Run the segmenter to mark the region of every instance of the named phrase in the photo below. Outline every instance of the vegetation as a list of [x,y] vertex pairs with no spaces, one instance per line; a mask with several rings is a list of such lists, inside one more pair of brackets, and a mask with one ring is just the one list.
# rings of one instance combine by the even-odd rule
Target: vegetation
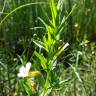
[[96,94],[96,74],[95,76],[96,68],[96,31],[95,33],[96,27],[95,28],[96,18],[96,11],[95,13],[96,8],[96,4],[95,0],[0,0],[0,96],[95,96]]

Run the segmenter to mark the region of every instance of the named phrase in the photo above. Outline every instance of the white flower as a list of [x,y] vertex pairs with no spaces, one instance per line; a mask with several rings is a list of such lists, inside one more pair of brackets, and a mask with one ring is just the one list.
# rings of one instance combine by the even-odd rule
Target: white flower
[[27,77],[30,69],[31,67],[31,63],[29,62],[25,65],[27,66],[22,66],[20,69],[18,74],[16,75],[19,77]]
[[66,43],[63,48],[64,49],[66,49],[69,45],[69,43]]

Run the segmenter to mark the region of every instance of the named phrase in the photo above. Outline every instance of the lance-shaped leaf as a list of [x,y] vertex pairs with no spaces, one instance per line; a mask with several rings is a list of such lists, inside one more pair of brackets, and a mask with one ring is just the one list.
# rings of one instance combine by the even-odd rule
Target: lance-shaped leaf
[[57,8],[55,4],[54,0],[50,0],[50,6],[52,14],[52,19],[54,26],[56,22],[55,22],[57,14]]
[[39,53],[35,51],[34,54],[38,57],[41,62],[41,64],[42,68],[46,70],[47,68],[46,64],[47,62],[46,58],[42,55]]
[[37,40],[33,40],[33,41],[37,46],[46,50],[47,51],[45,46],[43,42]]

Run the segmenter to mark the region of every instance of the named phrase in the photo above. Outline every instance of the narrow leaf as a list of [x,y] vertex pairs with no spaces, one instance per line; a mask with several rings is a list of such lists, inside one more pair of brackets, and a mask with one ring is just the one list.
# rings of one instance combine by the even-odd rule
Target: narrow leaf
[[46,49],[43,42],[37,40],[33,40],[33,41],[37,46],[46,50]]
[[41,65],[43,69],[47,69],[46,62],[47,62],[46,58],[42,55],[38,53],[35,51],[34,54],[38,57],[41,62]]

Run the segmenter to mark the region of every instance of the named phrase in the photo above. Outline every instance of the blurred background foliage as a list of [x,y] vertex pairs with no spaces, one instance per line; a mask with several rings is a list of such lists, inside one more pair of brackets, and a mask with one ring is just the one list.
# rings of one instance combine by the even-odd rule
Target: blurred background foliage
[[[70,46],[70,47],[66,52],[62,54],[58,60],[60,59],[60,61],[64,63],[64,65],[62,69],[60,69],[64,71],[62,78],[66,79],[70,78],[73,80],[66,81],[68,82],[63,84],[60,90],[54,90],[52,94],[55,96],[96,96],[96,77],[95,73],[96,69],[96,43],[95,45],[96,39],[96,25],[95,27],[96,21],[96,0],[62,0],[60,1],[64,1],[64,6],[62,6],[64,11],[64,16],[66,17],[71,11],[73,6],[76,4],[76,7],[72,14],[71,14],[67,20],[64,25],[64,29],[60,37],[63,42],[69,42]],[[21,5],[29,3],[41,2],[45,2],[45,4],[40,5],[38,4],[24,7],[18,10],[9,16],[0,26],[0,96],[16,96],[12,94],[15,92],[16,88],[16,76],[18,68],[18,64],[21,62],[17,59],[19,57],[16,55],[24,56],[26,56],[22,58],[27,58],[26,62],[27,61],[32,57],[34,50],[38,50],[38,49],[32,41],[33,38],[36,39],[40,40],[46,33],[45,29],[43,29],[43,25],[38,19],[38,17],[40,17],[47,22],[47,15],[49,19],[50,17],[51,19],[51,11],[49,5],[49,0],[0,0],[0,23],[4,17],[10,12],[14,9]],[[78,81],[71,70],[68,63],[73,64],[76,68],[75,63],[76,65],[76,59],[78,63],[78,67],[77,69],[80,74],[81,77],[84,82],[84,85],[85,89],[83,90],[81,85],[78,82]],[[77,58],[77,54],[79,51],[83,54],[81,55]],[[18,96],[22,96],[21,92]],[[55,0],[57,4],[58,1],[59,0]],[[67,67],[66,69],[63,68]],[[84,94],[87,93],[87,95]],[[90,42],[85,42],[88,41]]]
[[[33,27],[43,26],[41,22],[38,19],[38,17],[40,17],[45,20],[47,21],[46,17],[47,17],[46,15],[50,16],[50,9],[48,4],[48,0],[28,0],[22,0],[24,1],[18,0],[1,0],[0,3],[1,6],[0,7],[1,11],[0,14],[0,19],[1,21],[3,17],[4,19],[4,16],[14,9],[19,6],[27,3],[38,2],[45,2],[47,3],[40,6],[41,5],[33,5],[25,7],[22,8],[13,13],[13,14],[6,19],[0,28],[0,40],[2,44],[3,42],[5,46],[11,48],[15,46],[16,46],[18,40],[18,44],[23,38],[28,38],[23,40],[27,40],[33,37],[35,33],[37,36],[38,34],[38,38],[42,38],[44,32],[41,32],[45,30],[41,29],[37,29]],[[96,17],[95,9],[96,3],[95,5],[95,0],[80,0],[82,1],[74,0],[64,0],[64,7],[63,5],[64,15],[66,16],[69,14],[72,9],[72,7],[75,3],[76,4],[76,8],[72,15],[68,18],[67,22],[65,22],[65,30],[62,30],[65,32],[62,32],[62,40],[63,38],[66,42],[68,41],[71,43],[77,42],[78,43],[82,42],[82,41],[84,38],[89,40],[90,41],[94,42],[95,40],[95,33],[96,35],[95,29],[96,31],[95,22],[96,24],[95,15]],[[0,44],[1,47],[3,45],[1,44]],[[8,44],[7,46],[5,45]],[[57,1],[59,0],[55,0]]]

